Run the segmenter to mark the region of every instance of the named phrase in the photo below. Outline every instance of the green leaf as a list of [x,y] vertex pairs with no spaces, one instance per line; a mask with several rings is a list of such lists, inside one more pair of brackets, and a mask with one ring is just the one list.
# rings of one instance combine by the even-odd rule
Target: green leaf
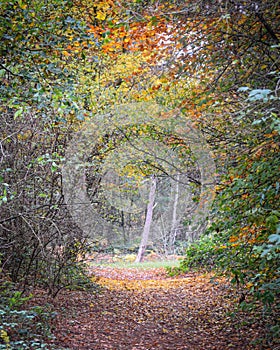
[[257,89],[250,91],[248,99],[249,101],[266,100],[268,99],[268,95],[271,94],[272,91],[269,89]]
[[275,244],[280,245],[280,234],[273,234],[268,237],[268,238],[271,243],[277,243]]
[[14,117],[15,119],[21,115],[22,115],[23,111],[23,108],[22,107],[20,108],[14,113]]
[[236,91],[243,92],[250,90],[249,89],[249,87],[245,87],[247,86],[238,88],[238,90]]

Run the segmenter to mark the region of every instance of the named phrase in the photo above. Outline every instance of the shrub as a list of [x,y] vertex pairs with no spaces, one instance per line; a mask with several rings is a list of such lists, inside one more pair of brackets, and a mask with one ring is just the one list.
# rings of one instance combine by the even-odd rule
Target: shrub
[[34,306],[30,308],[25,308],[24,305],[33,295],[23,296],[22,292],[14,290],[15,286],[8,282],[2,284],[0,292],[1,297],[0,302],[0,349],[15,349],[19,350],[26,349],[51,349],[51,348],[47,341],[53,338],[51,331],[51,322],[56,315],[49,305],[41,306]]

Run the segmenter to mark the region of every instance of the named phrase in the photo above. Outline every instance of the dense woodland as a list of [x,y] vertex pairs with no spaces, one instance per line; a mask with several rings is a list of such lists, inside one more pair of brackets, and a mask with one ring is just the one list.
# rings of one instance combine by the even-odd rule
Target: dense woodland
[[[183,256],[179,267],[168,269],[172,275],[196,271],[211,271],[226,277],[240,294],[237,304],[247,310],[261,306],[268,336],[264,349],[277,344],[280,334],[279,317],[280,259],[280,179],[280,116],[280,8],[277,0],[240,0],[217,1],[199,0],[170,1],[160,0],[102,1],[84,0],[2,0],[0,10],[0,114],[0,294],[1,298],[0,349],[40,349],[39,345],[13,345],[13,336],[18,342],[22,320],[29,317],[27,311],[19,311],[33,290],[45,290],[53,297],[66,288],[87,288],[88,282],[84,258],[98,252],[138,255],[138,262],[144,258],[146,248],[162,257],[172,254]],[[77,200],[87,203],[96,216],[76,207]],[[153,190],[157,193],[158,199],[153,198]]]

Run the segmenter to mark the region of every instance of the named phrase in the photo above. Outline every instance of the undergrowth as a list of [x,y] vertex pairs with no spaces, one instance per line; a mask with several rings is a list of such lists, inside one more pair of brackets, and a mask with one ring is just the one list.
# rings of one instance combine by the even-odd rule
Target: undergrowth
[[22,292],[17,290],[16,286],[7,281],[2,281],[0,292],[1,297],[0,302],[0,349],[18,350],[29,349],[51,349],[51,348],[47,341],[53,338],[51,327],[52,320],[56,317],[56,313],[53,311],[51,306],[47,304],[43,306],[37,305],[30,307],[27,306],[27,302],[34,296],[32,294],[24,296]]
[[[28,294],[21,291],[22,285],[19,283],[12,283],[8,277],[3,274],[0,269],[0,349],[13,350],[29,350],[46,349],[50,350],[55,349],[49,342],[54,339],[52,326],[57,314],[52,305],[48,303],[41,305],[34,305],[34,298],[33,294]],[[54,298],[61,289],[90,291],[94,292],[98,291],[98,285],[92,282],[85,272],[84,268],[72,269],[68,276],[64,276],[68,283],[64,283],[64,288],[55,289],[56,293],[50,293],[50,289],[41,290],[43,293],[48,291],[49,296]]]
[[226,276],[238,295],[236,302],[236,310],[235,315],[240,311],[252,311],[258,309],[259,317],[263,320],[265,327],[264,338],[259,341],[265,341],[267,345],[275,344],[280,346],[280,330],[279,319],[280,309],[279,305],[280,297],[279,291],[280,281],[279,261],[280,253],[279,247],[280,243],[280,236],[275,234],[268,237],[269,243],[251,247],[247,244],[233,244],[228,238],[227,234],[209,234],[201,237],[199,241],[190,244],[186,250],[184,258],[180,263],[179,266],[167,267],[167,272],[172,276],[193,271],[201,271],[214,272],[217,276],[221,275]]

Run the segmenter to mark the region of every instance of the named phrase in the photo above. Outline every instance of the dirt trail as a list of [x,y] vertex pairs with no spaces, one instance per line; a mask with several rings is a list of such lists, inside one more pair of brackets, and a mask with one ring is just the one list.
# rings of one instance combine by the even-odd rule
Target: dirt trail
[[164,269],[152,269],[148,270],[97,268],[94,272],[98,283],[102,284],[102,291],[94,295],[84,292],[65,292],[60,294],[55,302],[60,311],[55,330],[56,339],[55,344],[57,349],[102,350],[110,349],[119,350],[150,350],[154,349],[169,350],[204,350],[209,349],[216,350],[235,349],[242,350],[263,348],[249,344],[261,333],[256,324],[242,324],[248,321],[246,314],[241,318],[232,318],[233,304],[230,289],[223,280],[212,282],[209,275],[190,274],[179,278],[173,278],[167,277]]

